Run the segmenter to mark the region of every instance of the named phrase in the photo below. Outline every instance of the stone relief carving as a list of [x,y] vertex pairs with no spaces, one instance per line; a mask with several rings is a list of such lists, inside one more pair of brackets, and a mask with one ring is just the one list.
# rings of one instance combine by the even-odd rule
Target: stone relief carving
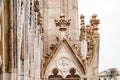
[[71,67],[71,63],[70,59],[69,59],[66,57],[62,57],[56,61],[56,65],[59,70],[63,73],[67,72],[67,70],[68,72]]

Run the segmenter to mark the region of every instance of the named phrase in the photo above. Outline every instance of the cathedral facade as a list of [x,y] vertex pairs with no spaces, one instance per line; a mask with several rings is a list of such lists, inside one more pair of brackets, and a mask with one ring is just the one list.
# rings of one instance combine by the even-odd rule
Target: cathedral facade
[[99,41],[100,37],[99,36],[98,29],[99,19],[97,19],[97,15],[95,14],[92,15],[90,21],[86,26],[85,23],[84,15],[80,15],[80,24],[79,26],[78,4],[78,0],[3,0],[1,1],[0,2],[0,80],[98,80],[98,74],[99,52]]

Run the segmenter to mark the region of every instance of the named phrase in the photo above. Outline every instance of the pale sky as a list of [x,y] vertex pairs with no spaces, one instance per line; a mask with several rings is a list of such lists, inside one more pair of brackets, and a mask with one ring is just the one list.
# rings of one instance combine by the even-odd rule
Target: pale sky
[[99,18],[101,23],[100,23],[99,27],[100,39],[100,47],[99,56],[100,54],[99,59],[99,72],[100,72],[109,68],[118,68],[119,72],[120,70],[120,61],[119,63],[120,59],[120,7],[119,9],[120,5],[120,0],[78,0],[79,2],[79,14],[83,14],[85,15],[86,23],[87,25],[90,19],[92,14],[94,13],[98,15],[98,19]]

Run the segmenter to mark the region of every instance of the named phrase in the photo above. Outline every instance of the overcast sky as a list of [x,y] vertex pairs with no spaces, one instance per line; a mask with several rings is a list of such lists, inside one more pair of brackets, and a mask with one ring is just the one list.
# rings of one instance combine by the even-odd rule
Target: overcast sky
[[118,68],[119,71],[120,69],[120,7],[119,9],[120,5],[120,0],[78,0],[79,2],[79,14],[84,14],[86,19],[86,25],[90,19],[91,15],[94,13],[96,13],[97,14],[99,19],[100,19],[100,23],[101,22],[99,26],[100,40],[100,51],[99,55],[100,53],[99,64],[99,72],[100,72],[109,68]]

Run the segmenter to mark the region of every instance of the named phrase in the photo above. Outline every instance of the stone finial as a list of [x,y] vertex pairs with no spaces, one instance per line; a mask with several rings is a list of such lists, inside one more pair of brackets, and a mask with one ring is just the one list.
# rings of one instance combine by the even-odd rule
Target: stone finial
[[93,14],[90,21],[90,25],[94,27],[92,28],[95,28],[99,29],[97,27],[99,23],[100,25],[100,20],[95,18],[97,18],[97,15],[95,14]]
[[80,23],[81,26],[85,25],[84,19],[84,15],[82,13],[80,17],[81,21],[81,25]]
[[[60,39],[63,39],[65,36],[67,39],[66,34],[65,32],[70,25],[70,21],[72,21],[70,19],[66,20],[64,15],[63,15],[59,17],[61,18],[57,20],[55,20],[56,27],[59,27],[60,32],[61,30],[60,35]],[[58,39],[57,38],[57,40],[58,40]]]
[[68,26],[69,28],[71,19],[67,20],[65,20],[65,16],[63,15],[59,17],[61,18],[57,20],[55,20],[56,27],[61,27],[58,29],[62,30],[66,30]]
[[95,14],[93,14],[91,20],[90,21],[91,25],[95,25],[94,24],[98,25],[100,23],[98,18],[97,20],[96,17],[97,19],[97,15]]
[[94,39],[95,38],[98,38],[99,37],[98,32],[98,24],[100,24],[100,20],[95,18],[97,18],[97,15],[95,14],[93,14],[90,21],[90,25],[92,28],[94,36],[93,34]]

